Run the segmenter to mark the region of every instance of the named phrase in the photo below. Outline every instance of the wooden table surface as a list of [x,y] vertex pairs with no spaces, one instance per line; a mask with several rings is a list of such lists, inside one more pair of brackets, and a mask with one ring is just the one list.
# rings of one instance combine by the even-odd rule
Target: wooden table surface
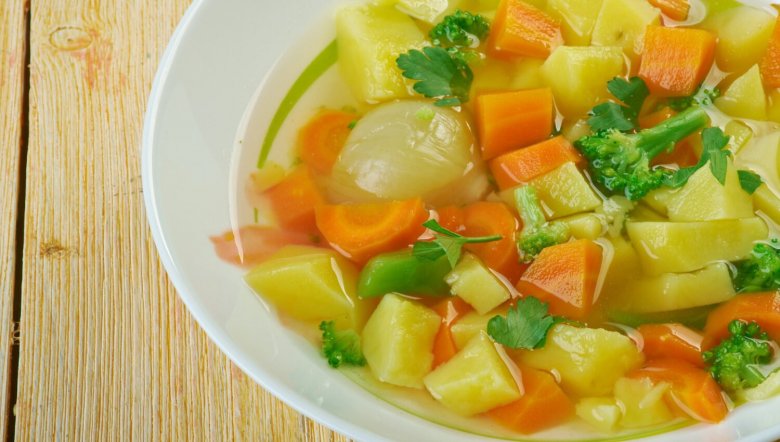
[[226,358],[192,319],[169,282],[156,254],[145,217],[140,174],[140,143],[145,107],[158,60],[190,0],[0,0],[0,255],[0,441],[10,436],[20,440],[343,440],[340,436],[296,413],[255,384]]

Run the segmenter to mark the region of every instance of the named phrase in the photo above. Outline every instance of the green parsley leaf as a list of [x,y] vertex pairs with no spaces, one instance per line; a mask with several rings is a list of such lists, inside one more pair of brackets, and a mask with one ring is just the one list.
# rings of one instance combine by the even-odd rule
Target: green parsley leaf
[[434,261],[443,256],[446,256],[452,268],[456,266],[462,254],[462,248],[465,244],[474,243],[483,243],[497,241],[503,239],[502,235],[497,235],[477,237],[465,237],[449,230],[443,227],[435,220],[429,220],[422,225],[437,233],[433,241],[419,241],[414,244],[413,249],[413,255],[419,259],[423,260]]
[[751,171],[745,170],[738,170],[738,175],[741,187],[749,194],[753,194],[763,182],[762,178],[757,174]]
[[647,86],[641,78],[635,77],[628,80],[616,77],[608,82],[608,91],[625,105],[611,102],[599,104],[591,111],[591,118],[587,121],[594,131],[613,129],[628,131],[638,128],[637,117],[649,93]]
[[422,51],[413,49],[399,56],[396,62],[404,77],[417,80],[413,87],[415,91],[428,98],[437,98],[436,106],[456,106],[467,102],[469,98],[469,92],[473,78],[473,74],[467,63],[461,58],[450,54],[446,49],[439,47],[425,47]]
[[679,169],[665,179],[664,184],[669,187],[676,188],[683,186],[693,174],[709,162],[714,177],[724,186],[725,183],[728,161],[731,152],[725,148],[728,144],[730,137],[725,135],[721,129],[717,127],[713,127],[702,130],[703,150],[699,162],[693,166]]
[[489,320],[487,328],[488,335],[496,342],[513,349],[536,349],[544,346],[549,329],[562,319],[548,315],[548,304],[544,303],[533,297],[526,297],[518,300],[516,305],[508,311],[506,317],[498,315]]
[[701,85],[693,95],[685,97],[678,97],[669,99],[668,104],[672,109],[679,112],[689,108],[695,105],[705,106],[713,104],[715,99],[720,96],[720,91],[716,88],[709,88]]
[[480,41],[484,41],[488,34],[490,26],[488,20],[483,16],[464,11],[458,10],[452,14],[447,16],[439,23],[430,30],[429,36],[433,44],[437,46],[450,47],[473,47],[479,45]]

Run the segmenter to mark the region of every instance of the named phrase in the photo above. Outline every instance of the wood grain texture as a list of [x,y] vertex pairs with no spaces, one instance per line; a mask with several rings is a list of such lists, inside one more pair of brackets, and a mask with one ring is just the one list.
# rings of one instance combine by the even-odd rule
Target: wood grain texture
[[5,440],[12,403],[9,397],[10,389],[10,349],[12,344],[13,320],[14,276],[15,272],[17,205],[21,173],[20,168],[21,141],[23,120],[24,70],[26,51],[26,14],[24,0],[5,0],[0,5],[0,440]]
[[143,211],[140,172],[140,139],[146,100],[160,55],[189,0],[48,0],[32,2],[31,24],[30,119],[22,287],[22,331],[15,430],[18,440],[339,440],[343,438],[302,417],[269,395],[233,366],[191,319],[166,277],[153,246]]

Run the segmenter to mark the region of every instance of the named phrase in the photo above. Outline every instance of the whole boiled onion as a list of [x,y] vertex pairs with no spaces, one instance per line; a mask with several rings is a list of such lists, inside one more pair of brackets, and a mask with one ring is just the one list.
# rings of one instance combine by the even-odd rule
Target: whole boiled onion
[[475,153],[474,137],[469,125],[461,113],[422,101],[409,100],[389,103],[378,106],[360,119],[352,131],[333,169],[329,186],[332,200],[358,202],[372,202],[384,200],[396,200],[420,197],[431,205],[462,204],[480,199],[489,190],[484,165]]

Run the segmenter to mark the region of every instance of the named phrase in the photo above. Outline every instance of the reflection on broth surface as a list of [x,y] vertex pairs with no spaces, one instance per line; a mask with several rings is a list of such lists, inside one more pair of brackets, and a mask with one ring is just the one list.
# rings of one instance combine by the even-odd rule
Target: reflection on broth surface
[[300,75],[277,112],[258,124],[269,126],[264,145],[243,145],[235,157],[234,231],[212,238],[219,257],[249,269],[245,279],[262,300],[275,308],[284,323],[320,348],[329,363],[375,395],[423,418],[460,430],[509,439],[566,440],[637,437],[668,431],[699,421],[711,424],[725,419],[735,404],[766,399],[780,391],[778,344],[780,334],[780,160],[780,36],[776,10],[747,2],[684,0],[380,0],[340,7],[321,44],[326,49],[306,68],[290,73],[284,58],[265,85]]

